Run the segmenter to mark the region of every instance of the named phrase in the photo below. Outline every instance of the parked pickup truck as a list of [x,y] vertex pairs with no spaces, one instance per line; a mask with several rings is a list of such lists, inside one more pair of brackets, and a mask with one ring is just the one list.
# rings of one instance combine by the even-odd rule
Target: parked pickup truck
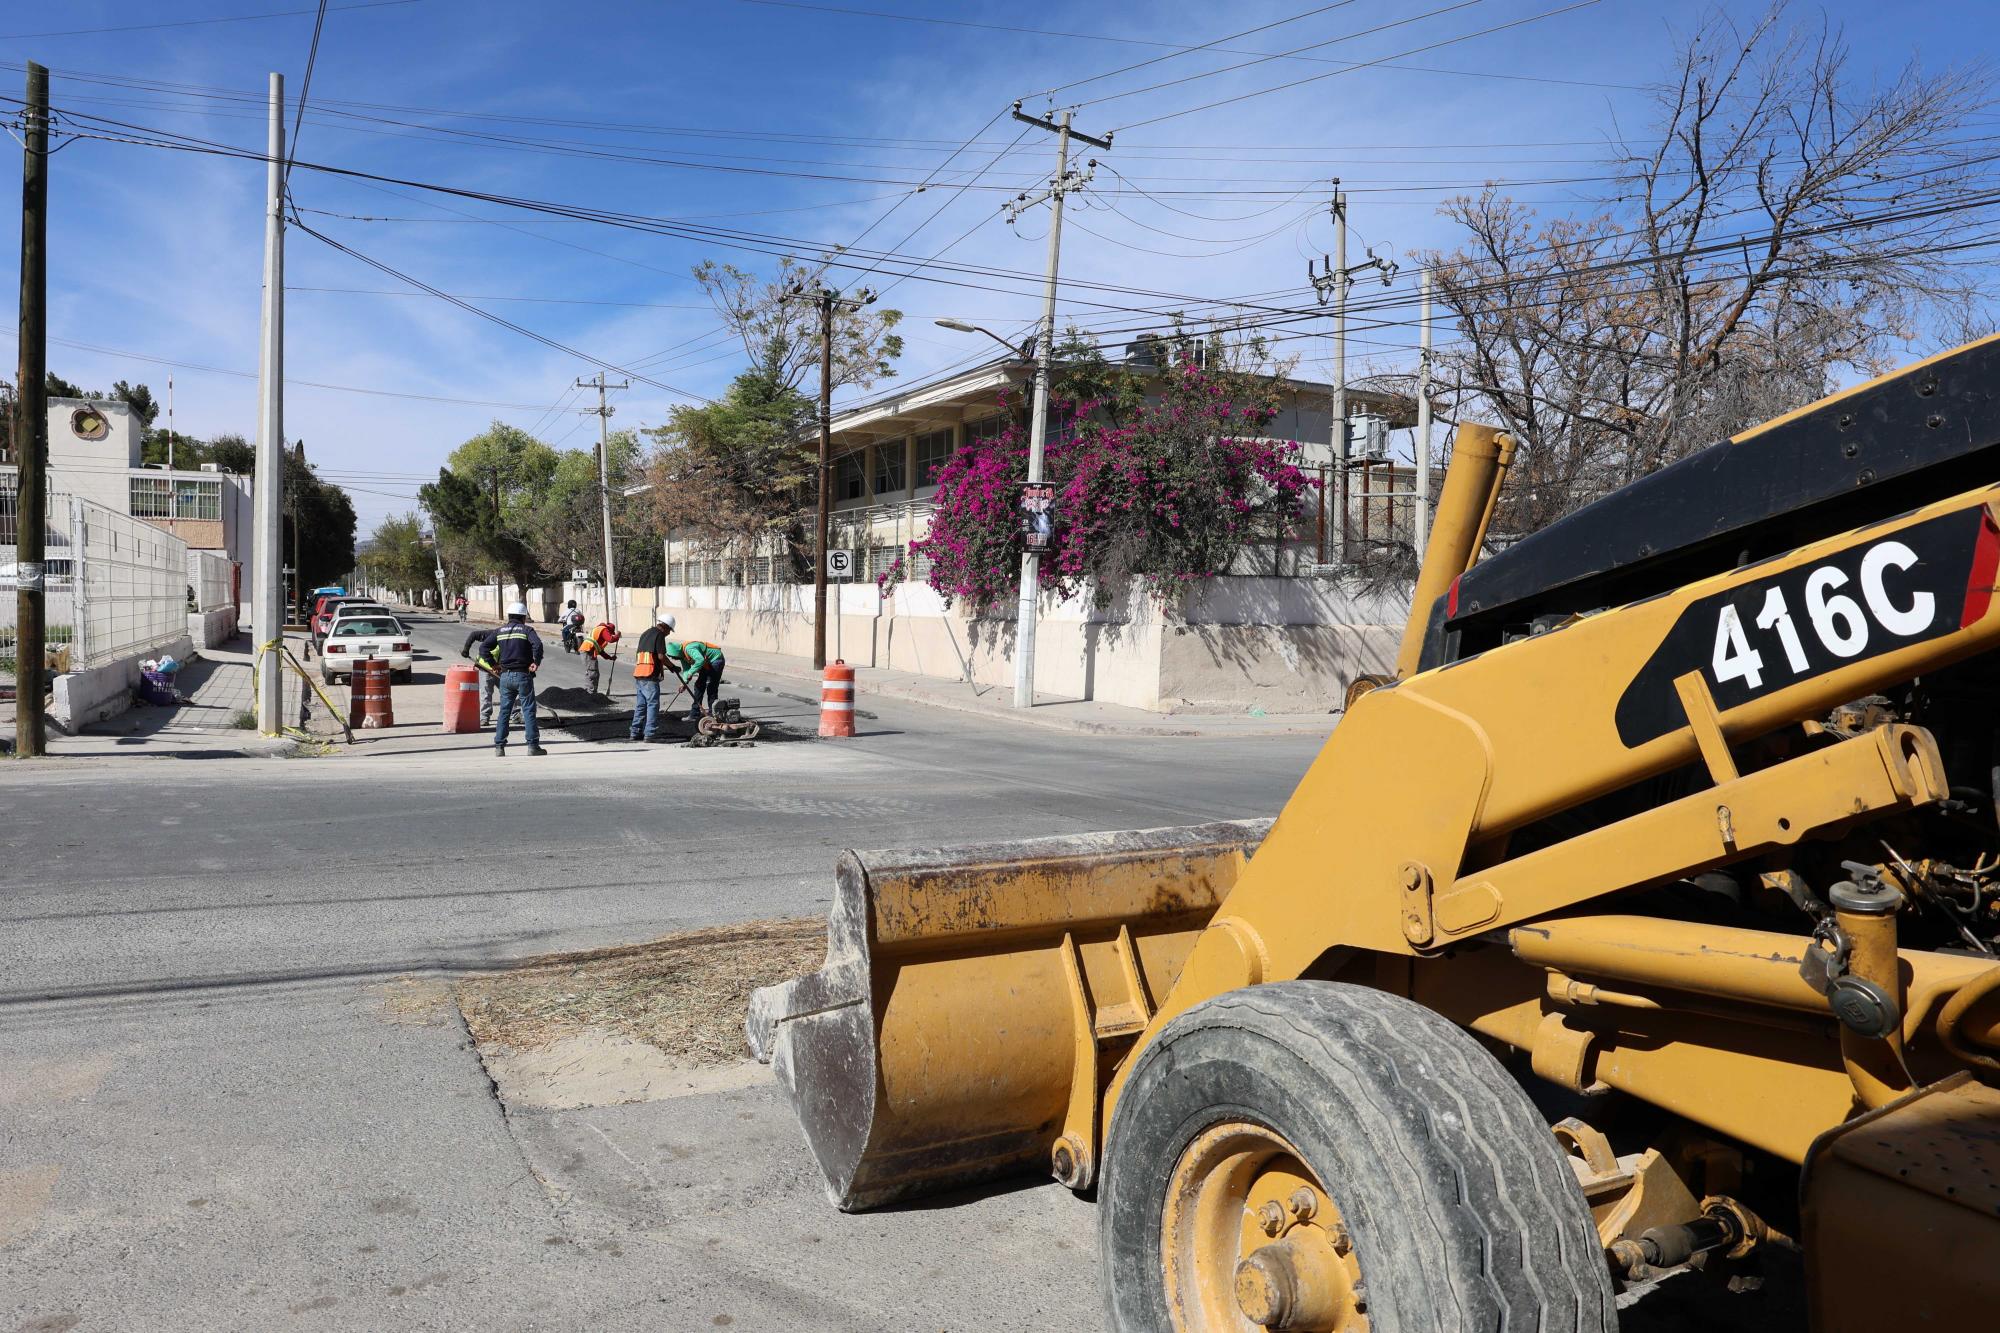
[[351,677],[354,661],[373,658],[388,660],[392,680],[408,681],[413,675],[414,652],[408,631],[396,617],[383,611],[358,611],[336,614],[321,644],[321,667],[323,678],[329,683],[340,677]]

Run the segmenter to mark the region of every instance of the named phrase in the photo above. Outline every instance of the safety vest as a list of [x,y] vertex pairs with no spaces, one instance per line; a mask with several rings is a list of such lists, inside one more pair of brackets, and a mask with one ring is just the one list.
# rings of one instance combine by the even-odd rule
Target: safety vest
[[599,622],[581,642],[580,647],[584,652],[594,654],[606,647],[619,641],[620,635],[616,627],[607,622]]

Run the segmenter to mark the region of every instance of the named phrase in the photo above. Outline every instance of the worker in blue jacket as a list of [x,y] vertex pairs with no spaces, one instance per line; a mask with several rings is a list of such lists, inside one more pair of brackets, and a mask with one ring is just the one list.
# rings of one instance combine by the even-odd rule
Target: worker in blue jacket
[[531,756],[544,756],[547,752],[539,745],[534,680],[544,655],[544,647],[536,631],[528,625],[526,604],[517,601],[507,606],[507,621],[489,633],[483,641],[477,664],[497,677],[499,706],[495,736],[495,757],[505,756],[511,716],[517,699],[522,709],[523,727]]

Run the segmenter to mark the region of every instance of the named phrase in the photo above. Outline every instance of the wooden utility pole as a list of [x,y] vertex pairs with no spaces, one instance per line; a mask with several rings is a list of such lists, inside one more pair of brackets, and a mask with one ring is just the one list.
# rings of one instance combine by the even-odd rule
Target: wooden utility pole
[[[823,670],[826,664],[827,593],[828,582],[827,559],[830,536],[831,483],[831,397],[833,385],[833,363],[832,348],[835,314],[856,312],[876,300],[873,291],[864,288],[851,299],[823,286],[811,295],[819,314],[819,333],[821,372],[815,532],[815,552],[814,669]],[[808,295],[801,285],[788,291],[788,298]]]
[[[17,395],[12,444],[18,466],[17,554],[18,602],[15,654],[17,755],[24,758],[42,757],[47,750],[43,684],[46,654],[45,548],[48,498],[46,398],[46,266],[48,138],[48,70],[32,62],[27,65],[21,225]],[[72,558],[72,571],[82,564]]]
[[1423,559],[1428,540],[1432,420],[1431,388],[1432,366],[1432,271],[1426,266],[1421,279],[1420,330],[1420,356],[1417,395],[1417,421],[1415,441],[1415,504],[1413,512],[1413,544],[1418,562]]
[[830,484],[833,315],[839,300],[835,292],[822,288],[817,299],[820,319],[821,381],[820,385],[815,554],[814,668],[823,671],[826,664],[827,558],[830,523]]

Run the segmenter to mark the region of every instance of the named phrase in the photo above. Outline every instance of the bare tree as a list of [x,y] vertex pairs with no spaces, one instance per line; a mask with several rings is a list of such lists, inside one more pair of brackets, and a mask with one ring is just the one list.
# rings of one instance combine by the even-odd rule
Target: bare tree
[[[810,272],[790,258],[782,258],[776,275],[767,281],[728,264],[705,261],[692,270],[727,327],[739,337],[749,365],[766,366],[775,348],[777,380],[788,389],[817,388],[820,362],[819,313],[810,296],[816,289]],[[892,332],[903,316],[898,310],[869,307],[855,310],[843,306],[833,318],[832,386],[865,388],[896,373],[892,365],[902,351],[902,337]]]
[[1990,155],[1955,133],[1988,104],[1983,70],[1959,67],[1934,76],[1912,66],[1880,86],[1857,79],[1838,31],[1791,24],[1781,2],[1746,32],[1715,11],[1680,41],[1646,135],[1612,141],[1618,193],[1595,216],[1545,219],[1494,189],[1443,205],[1469,236],[1459,251],[1434,257],[1440,298],[1462,337],[1440,355],[1439,378],[1467,413],[1495,414],[1521,443],[1496,531],[1529,532],[1612,488],[1823,394],[1843,374],[1880,372],[1901,344],[1970,324],[1983,292],[1961,266],[1966,210],[1981,199],[1970,188]]

